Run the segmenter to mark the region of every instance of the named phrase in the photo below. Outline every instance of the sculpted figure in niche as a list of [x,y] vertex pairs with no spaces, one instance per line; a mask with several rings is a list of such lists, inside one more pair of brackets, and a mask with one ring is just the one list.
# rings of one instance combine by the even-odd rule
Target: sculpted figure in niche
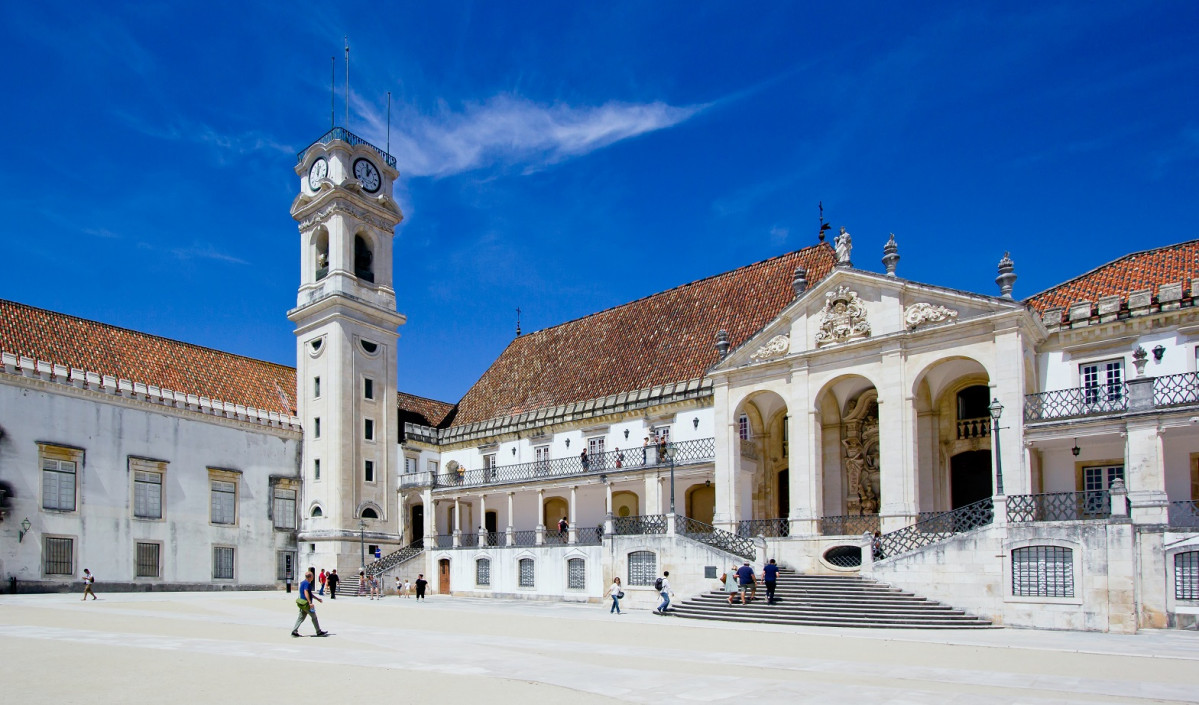
[[845,458],[844,462],[848,487],[853,488],[860,488],[864,471],[866,467],[866,462],[860,442],[857,438],[850,438],[841,442],[845,448]]

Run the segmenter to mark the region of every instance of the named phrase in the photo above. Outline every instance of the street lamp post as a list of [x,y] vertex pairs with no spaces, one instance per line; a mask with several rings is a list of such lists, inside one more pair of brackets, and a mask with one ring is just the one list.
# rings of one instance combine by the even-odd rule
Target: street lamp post
[[673,443],[667,446],[666,455],[670,462],[670,513],[675,514],[675,462],[676,449]]
[[1002,496],[1005,494],[1004,489],[1002,469],[1002,461],[999,428],[999,421],[1004,407],[996,399],[992,401],[988,408],[991,417],[993,421],[992,434],[995,458],[996,480],[996,495]]
[[365,570],[365,554],[364,533],[366,526],[365,519],[360,519],[360,540],[361,560],[363,573]]

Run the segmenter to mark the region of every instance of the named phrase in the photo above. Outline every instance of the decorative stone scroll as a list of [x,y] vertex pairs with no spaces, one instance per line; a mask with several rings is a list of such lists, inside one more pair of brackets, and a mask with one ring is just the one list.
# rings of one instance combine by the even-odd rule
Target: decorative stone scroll
[[790,348],[789,336],[779,334],[762,346],[750,356],[750,359],[756,361],[763,361],[777,358],[786,355]]
[[911,330],[928,323],[938,323],[948,321],[955,321],[959,315],[959,311],[928,303],[915,303],[905,309],[903,318],[907,329]]
[[868,337],[872,329],[866,318],[866,310],[857,293],[849,290],[847,286],[841,286],[837,290],[826,294],[826,303],[820,317],[819,328],[815,339],[818,346],[847,342],[851,340]]

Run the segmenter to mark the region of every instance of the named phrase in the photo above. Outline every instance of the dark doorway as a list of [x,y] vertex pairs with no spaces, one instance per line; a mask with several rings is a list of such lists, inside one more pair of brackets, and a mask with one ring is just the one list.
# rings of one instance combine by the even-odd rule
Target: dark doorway
[[989,418],[990,388],[984,385],[976,385],[965,388],[957,394],[957,420],[967,419],[984,418]]
[[777,517],[785,519],[789,517],[789,470],[785,469],[778,472],[777,493],[777,498],[778,512]]
[[951,508],[955,509],[991,497],[993,493],[992,487],[991,450],[979,450],[959,453],[951,458]]
[[415,505],[411,510],[410,516],[411,528],[411,536],[413,542],[422,540],[424,536],[424,510],[423,505]]
[[498,523],[497,512],[488,510],[485,514],[485,520],[484,524],[486,533],[486,545],[491,546],[497,545],[497,529]]

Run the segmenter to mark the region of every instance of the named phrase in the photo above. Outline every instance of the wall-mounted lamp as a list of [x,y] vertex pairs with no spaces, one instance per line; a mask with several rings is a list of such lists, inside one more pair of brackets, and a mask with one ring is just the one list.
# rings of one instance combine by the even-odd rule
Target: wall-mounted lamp
[[698,426],[700,422],[698,418],[699,417],[694,417],[693,420],[693,427],[698,430]]
[[514,446],[511,450],[513,456],[517,455],[516,454],[516,447]]
[[1166,349],[1163,345],[1159,344],[1152,349],[1153,354],[1155,362],[1160,363],[1164,356]]
[[602,484],[606,484],[607,482],[607,475],[602,473],[599,477],[599,478]]
[[709,479],[710,480],[705,480],[705,487],[711,487],[711,480]]
[[626,440],[628,439],[630,431],[627,427],[623,433]]
[[568,449],[570,445],[570,440],[568,437],[565,441],[565,444]]
[[20,529],[18,537],[19,543],[23,541],[23,537],[30,531],[31,524],[28,518],[24,518],[20,525]]
[[1077,443],[1077,439],[1074,440],[1074,446],[1070,449],[1074,457],[1078,457],[1080,453],[1080,449]]

